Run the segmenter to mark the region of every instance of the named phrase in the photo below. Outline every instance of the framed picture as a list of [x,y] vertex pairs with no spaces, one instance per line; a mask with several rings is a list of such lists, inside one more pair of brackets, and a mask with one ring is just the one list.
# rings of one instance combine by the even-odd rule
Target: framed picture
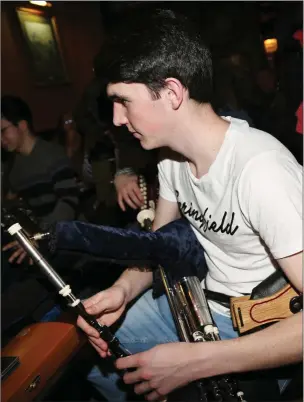
[[16,10],[17,14],[28,51],[31,63],[31,68],[36,85],[50,85],[63,84],[68,82],[66,69],[64,63],[57,30],[56,27],[55,18],[41,11],[35,9],[17,8]]

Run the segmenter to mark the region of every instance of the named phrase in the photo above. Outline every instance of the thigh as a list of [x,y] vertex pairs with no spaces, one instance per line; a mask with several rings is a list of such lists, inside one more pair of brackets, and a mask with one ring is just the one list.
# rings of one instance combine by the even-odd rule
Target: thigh
[[152,294],[152,290],[148,290],[129,308],[123,321],[116,332],[116,335],[122,344],[126,346],[131,353],[136,353],[147,350],[159,344],[171,342],[177,342],[178,338],[167,301],[165,295],[157,299],[153,299]]

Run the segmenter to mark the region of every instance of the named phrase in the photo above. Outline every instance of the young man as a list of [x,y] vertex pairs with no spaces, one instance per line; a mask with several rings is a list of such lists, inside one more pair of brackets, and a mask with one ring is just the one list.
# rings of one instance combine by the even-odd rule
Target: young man
[[[1,100],[1,146],[8,151],[15,154],[14,161],[8,175],[8,193],[4,195],[6,200],[22,198],[33,212],[39,223],[45,228],[49,225],[59,220],[71,220],[76,218],[76,211],[78,203],[78,191],[75,173],[70,166],[69,160],[62,149],[58,146],[35,136],[33,127],[32,114],[28,106],[22,99],[12,96],[3,96]],[[19,247],[10,258],[10,263],[17,259],[17,263],[21,263],[26,253]],[[13,243],[11,243],[4,248],[9,249]]]
[[[112,43],[113,57],[109,66],[109,83],[107,91],[114,104],[114,125],[125,125],[146,150],[162,147],[169,147],[173,152],[159,163],[160,194],[154,225],[155,230],[182,215],[187,218],[204,249],[209,272],[202,286],[214,291],[236,296],[251,292],[253,288],[277,269],[281,269],[295,288],[302,292],[302,200],[301,167],[287,149],[269,134],[249,127],[245,121],[217,116],[211,107],[212,89],[212,62],[209,50],[204,46],[195,28],[184,19],[169,11],[160,10],[127,24],[122,36]],[[258,332],[238,338],[232,327],[229,312],[217,303],[210,302],[213,317],[219,328],[222,341],[206,343],[179,343],[165,295],[155,301],[151,295],[152,274],[128,268],[112,287],[88,299],[85,303],[88,312],[97,315],[104,324],[111,325],[126,311],[125,316],[116,334],[120,340],[134,355],[117,360],[117,369],[133,369],[123,376],[125,384],[134,384],[135,393],[144,394],[147,400],[159,400],[173,390],[197,379],[229,373],[238,373],[276,367],[302,361],[302,326],[301,315],[297,314]],[[125,396],[116,383],[118,375],[100,370],[96,366],[90,375],[90,380],[111,401],[124,400]],[[91,342],[102,358],[107,355],[107,346],[98,336],[96,331],[79,318],[78,324],[88,335]],[[127,308],[128,303],[142,294],[131,307]]]

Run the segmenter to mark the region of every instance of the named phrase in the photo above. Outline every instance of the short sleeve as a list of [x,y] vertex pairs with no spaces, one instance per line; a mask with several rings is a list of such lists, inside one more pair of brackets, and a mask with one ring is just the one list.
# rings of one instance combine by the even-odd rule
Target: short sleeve
[[255,157],[252,161],[248,162],[242,173],[239,183],[238,194],[241,209],[247,221],[259,235],[275,259],[283,258],[302,251],[303,249],[302,236],[302,168],[290,154],[275,151],[271,151]]
[[172,165],[171,167],[172,162],[168,159],[162,159],[158,164],[158,168],[159,190],[159,196],[164,199],[172,202],[176,202],[177,201],[176,197],[175,192],[172,185]]

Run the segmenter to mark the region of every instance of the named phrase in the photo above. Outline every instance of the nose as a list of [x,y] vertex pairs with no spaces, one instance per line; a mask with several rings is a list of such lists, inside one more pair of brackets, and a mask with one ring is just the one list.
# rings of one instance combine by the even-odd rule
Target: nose
[[124,108],[122,104],[114,102],[113,107],[113,123],[115,126],[119,126],[126,125],[128,122]]

